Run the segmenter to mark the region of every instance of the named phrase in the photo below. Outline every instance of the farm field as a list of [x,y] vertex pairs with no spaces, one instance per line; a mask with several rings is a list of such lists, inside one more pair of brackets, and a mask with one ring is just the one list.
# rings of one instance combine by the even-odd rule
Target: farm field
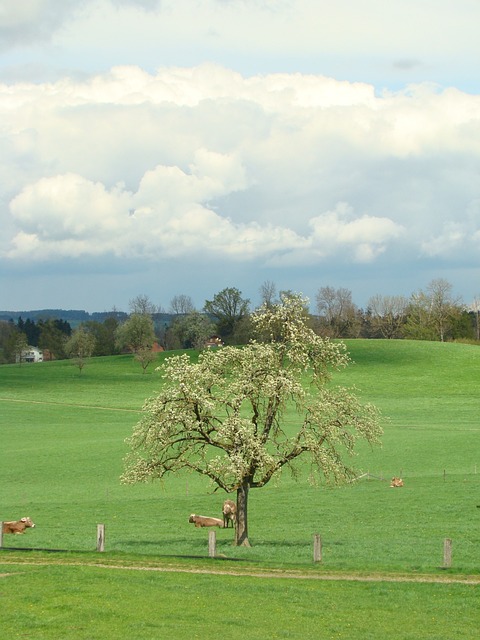
[[[160,376],[151,369],[146,375],[130,356],[92,359],[81,374],[69,361],[0,367],[0,520],[31,516],[37,526],[22,536],[6,536],[0,558],[0,573],[9,574],[0,585],[21,585],[22,596],[9,609],[11,593],[5,601],[6,630],[37,624],[30,638],[125,637],[144,614],[143,638],[184,637],[173,630],[181,617],[186,637],[201,637],[200,621],[213,620],[220,636],[223,614],[238,615],[240,623],[227,631],[229,637],[379,638],[390,632],[394,638],[470,638],[478,621],[478,584],[383,583],[238,576],[105,570],[87,565],[98,561],[158,567],[175,561],[188,568],[216,566],[223,569],[299,571],[319,577],[325,574],[367,576],[378,573],[417,576],[480,576],[480,458],[479,390],[480,349],[470,345],[399,341],[345,341],[355,364],[334,375],[333,383],[356,387],[361,398],[378,406],[386,417],[382,448],[361,448],[356,461],[361,477],[356,484],[338,488],[313,487],[285,476],[277,483],[251,492],[249,506],[250,549],[232,547],[232,530],[217,530],[217,552],[223,560],[207,560],[207,533],[187,523],[190,512],[219,516],[224,494],[214,493],[206,481],[191,474],[169,478],[162,484],[124,486],[119,484],[126,438],[139,417],[143,401],[160,387]],[[96,618],[98,636],[88,627],[89,611],[101,590],[112,593],[113,601]],[[94,554],[97,523],[106,524],[106,554]],[[444,538],[453,539],[453,568],[441,569]],[[322,564],[312,564],[312,537],[317,532],[322,536]],[[255,630],[256,607],[273,626],[265,635]],[[70,624],[71,631],[57,636],[44,623]],[[401,489],[389,489],[391,476],[401,474],[406,485]],[[180,609],[181,601],[199,602],[194,616]],[[73,562],[86,566],[29,565],[25,562]],[[112,621],[115,614],[129,632],[122,636]],[[131,603],[130,614],[115,603],[124,597]],[[416,636],[422,616],[432,624]],[[237,607],[238,598],[249,613],[245,618]],[[99,632],[111,622],[113,635]],[[34,597],[40,588],[52,599]],[[60,584],[73,583],[72,588],[61,591]],[[349,624],[362,631],[349,635]],[[209,606],[208,593],[212,594],[216,606]],[[79,614],[68,610],[75,601]],[[223,592],[222,607],[215,594]],[[39,551],[19,552],[25,546]],[[293,414],[286,419],[295,428]],[[409,614],[404,601],[412,601]]]

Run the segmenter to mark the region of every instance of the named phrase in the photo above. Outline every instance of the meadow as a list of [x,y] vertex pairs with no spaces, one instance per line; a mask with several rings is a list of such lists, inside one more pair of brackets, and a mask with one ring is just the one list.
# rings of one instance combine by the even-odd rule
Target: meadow
[[[478,621],[478,585],[462,583],[353,582],[349,579],[382,574],[411,579],[434,575],[438,580],[480,577],[480,436],[478,391],[480,376],[480,349],[473,345],[418,342],[346,340],[354,364],[333,376],[335,385],[355,386],[362,399],[378,406],[386,418],[381,448],[360,447],[356,462],[361,478],[354,484],[338,488],[310,487],[303,477],[296,483],[287,475],[267,487],[250,492],[249,510],[250,549],[232,547],[232,530],[217,530],[217,560],[208,559],[207,532],[187,524],[190,512],[219,516],[224,496],[195,475],[181,475],[147,485],[125,486],[119,483],[126,446],[124,442],[139,417],[144,400],[158,390],[162,381],[152,367],[145,375],[131,356],[91,359],[81,374],[69,361],[0,366],[0,520],[31,516],[37,526],[22,536],[6,536],[0,556],[0,571],[9,574],[1,584],[3,629],[20,629],[19,638],[129,637],[135,624],[144,638],[202,636],[202,626],[210,621],[221,636],[224,617],[233,614],[236,624],[226,632],[230,637],[269,638],[379,638],[390,632],[395,638],[473,638]],[[106,553],[94,554],[97,522],[106,526]],[[452,569],[441,569],[444,538],[453,539]],[[322,564],[312,563],[312,537],[316,532],[322,536]],[[210,575],[182,573],[187,570],[210,571],[212,567],[245,575]],[[391,476],[401,474],[406,485],[400,489],[388,488]],[[302,572],[295,577],[268,578],[267,571]],[[100,569],[92,564],[108,562],[123,569]],[[174,563],[177,571],[169,573],[153,571]],[[6,588],[21,583],[21,595]],[[293,414],[286,417],[290,428],[295,429]],[[134,565],[150,569],[144,573],[132,570]],[[337,580],[317,581],[324,573]],[[101,593],[109,593],[108,603],[102,604]]]

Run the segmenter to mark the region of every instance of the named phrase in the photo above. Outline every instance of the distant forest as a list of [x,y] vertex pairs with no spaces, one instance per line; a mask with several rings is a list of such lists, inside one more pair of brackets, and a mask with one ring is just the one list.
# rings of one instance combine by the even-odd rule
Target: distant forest
[[127,313],[118,311],[102,312],[97,312],[89,313],[83,310],[47,309],[40,310],[10,311],[0,311],[0,321],[8,321],[12,320],[16,323],[21,317],[24,321],[28,319],[37,322],[38,320],[61,319],[70,323],[73,328],[83,322],[90,321],[104,322],[109,317],[115,317],[120,321],[124,320],[128,317]]
[[[211,300],[206,300],[202,310],[196,309],[190,296],[183,294],[173,297],[168,314],[143,294],[130,301],[129,313],[117,311],[87,313],[83,310],[48,309],[27,311],[0,311],[0,363],[21,362],[22,353],[28,345],[43,350],[44,359],[58,359],[88,355],[100,356],[131,352],[146,366],[153,349],[188,349],[223,344],[244,345],[252,338],[251,303],[237,288],[229,287],[215,294]],[[480,345],[480,300],[468,307],[452,294],[452,285],[444,279],[435,279],[422,291],[415,292],[410,297],[377,295],[370,298],[366,309],[358,308],[353,301],[351,291],[341,288],[321,287],[316,294],[312,313],[305,300],[305,312],[313,329],[324,338],[408,339],[442,341],[466,341]],[[285,297],[297,295],[290,291],[277,291],[273,282],[266,282],[260,287],[261,305],[275,305]]]

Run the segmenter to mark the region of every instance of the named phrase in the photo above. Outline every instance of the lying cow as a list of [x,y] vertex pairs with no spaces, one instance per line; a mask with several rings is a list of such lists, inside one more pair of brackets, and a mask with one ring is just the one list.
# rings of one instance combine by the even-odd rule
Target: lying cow
[[222,519],[217,518],[209,517],[193,514],[191,514],[189,518],[189,523],[194,523],[196,528],[205,527],[211,527],[215,526],[223,528],[224,524]]
[[391,481],[390,487],[396,488],[397,487],[403,487],[404,485],[403,481],[401,478],[397,477],[393,477]]
[[20,520],[16,521],[3,521],[3,533],[6,534],[8,533],[13,534],[24,534],[26,528],[31,528],[36,527],[30,517],[24,517]]
[[236,521],[236,504],[232,500],[226,499],[224,502],[222,510],[223,516],[223,524],[224,528],[228,528],[230,522],[232,523],[232,527],[235,527]]

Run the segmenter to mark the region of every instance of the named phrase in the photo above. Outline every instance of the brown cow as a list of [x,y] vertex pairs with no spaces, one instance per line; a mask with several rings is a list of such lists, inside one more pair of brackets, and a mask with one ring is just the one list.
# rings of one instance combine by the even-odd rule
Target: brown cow
[[16,521],[3,521],[3,534],[24,534],[26,528],[36,527],[30,517],[24,517],[20,520]]
[[189,523],[194,523],[196,528],[205,527],[211,527],[215,526],[223,528],[224,524],[222,519],[217,518],[209,517],[193,514],[191,514],[189,518]]
[[231,500],[228,499],[224,501],[222,512],[223,516],[224,528],[228,528],[230,522],[232,523],[232,527],[235,527],[236,523],[236,504]]
[[401,478],[397,477],[393,477],[391,481],[390,487],[394,488],[399,487],[403,487],[404,485],[403,481]]

